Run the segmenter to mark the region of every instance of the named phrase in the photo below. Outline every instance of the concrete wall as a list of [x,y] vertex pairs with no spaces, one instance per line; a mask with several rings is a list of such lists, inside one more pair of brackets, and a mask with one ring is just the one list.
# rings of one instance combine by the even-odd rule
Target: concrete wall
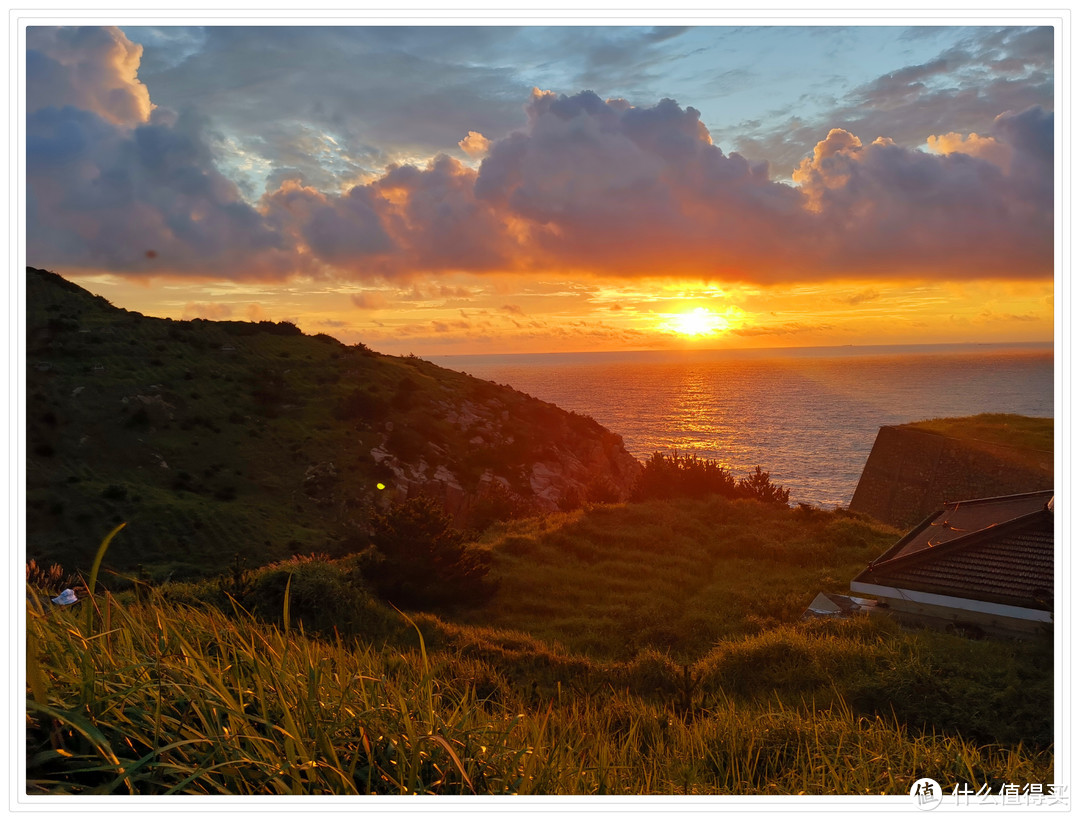
[[989,443],[957,439],[908,427],[885,426],[880,429],[849,507],[853,511],[866,513],[884,522],[900,528],[912,527],[938,508],[944,501],[972,499],[1051,489],[1054,485],[1053,453],[1027,451]]
[[923,604],[906,600],[882,597],[880,612],[888,613],[901,624],[915,628],[928,627],[934,629],[959,632],[974,637],[985,635],[1006,638],[1025,639],[1052,634],[1053,624],[952,608]]

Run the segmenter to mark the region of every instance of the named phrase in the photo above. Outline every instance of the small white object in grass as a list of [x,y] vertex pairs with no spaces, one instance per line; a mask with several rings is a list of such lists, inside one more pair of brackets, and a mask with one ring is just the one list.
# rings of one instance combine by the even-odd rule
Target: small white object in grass
[[74,603],[78,600],[74,591],[71,588],[63,590],[60,595],[52,599],[52,603],[59,605],[69,605]]

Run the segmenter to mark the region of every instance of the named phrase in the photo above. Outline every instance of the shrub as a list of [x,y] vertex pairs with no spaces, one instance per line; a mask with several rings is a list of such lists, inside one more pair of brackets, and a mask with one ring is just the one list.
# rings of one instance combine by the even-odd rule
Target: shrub
[[340,399],[335,410],[335,417],[340,420],[369,420],[381,417],[386,413],[387,403],[383,398],[366,389],[356,389]]
[[770,474],[762,470],[760,465],[755,467],[754,472],[739,480],[737,488],[739,495],[749,498],[753,498],[769,504],[787,505],[790,491],[779,485],[773,484],[770,480]]
[[399,382],[396,391],[392,400],[393,407],[399,411],[406,411],[413,407],[415,400],[415,395],[420,386],[409,376],[404,376]]
[[328,633],[384,635],[393,619],[382,607],[373,602],[359,575],[349,565],[333,561],[323,554],[313,554],[308,556],[297,556],[262,568],[243,581],[246,594],[244,601],[254,615],[262,620],[280,624],[283,618],[286,586],[289,592],[289,619],[292,626],[302,623],[304,630]]
[[535,508],[519,495],[512,492],[500,483],[494,481],[478,497],[468,515],[469,526],[478,531],[483,531],[496,522],[522,518],[535,514]]
[[450,520],[434,500],[419,495],[374,517],[372,540],[379,558],[367,572],[378,593],[393,604],[406,607],[445,606],[480,603],[494,593],[494,586],[486,577],[490,569],[490,553],[466,546],[464,535],[451,527]]
[[698,497],[706,495],[715,494],[732,498],[737,495],[735,481],[729,471],[716,461],[698,458],[695,454],[679,454],[676,450],[668,454],[655,452],[646,463],[635,485],[632,495],[634,502],[657,498],[662,499],[684,496]]
[[605,477],[600,476],[592,478],[585,489],[585,496],[587,501],[592,503],[609,504],[620,501],[620,495],[618,490],[610,480]]
[[109,484],[101,493],[102,498],[113,500],[124,500],[127,496],[127,491],[126,486],[114,484]]

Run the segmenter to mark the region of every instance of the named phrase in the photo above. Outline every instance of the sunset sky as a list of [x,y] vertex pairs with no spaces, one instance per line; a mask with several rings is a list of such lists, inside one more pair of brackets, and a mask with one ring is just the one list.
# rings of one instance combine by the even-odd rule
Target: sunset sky
[[429,354],[1051,340],[1054,333],[1054,29],[1047,27],[949,26],[427,27],[29,27],[26,32],[26,263],[58,272],[125,308],[172,318],[285,320],[387,353]]

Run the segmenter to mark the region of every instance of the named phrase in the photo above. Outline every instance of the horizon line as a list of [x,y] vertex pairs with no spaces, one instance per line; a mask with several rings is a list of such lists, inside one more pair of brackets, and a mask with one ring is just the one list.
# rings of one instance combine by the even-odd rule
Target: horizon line
[[[748,353],[786,351],[835,350],[881,348],[1006,347],[1033,346],[1044,346],[1055,347],[1055,340],[980,341],[897,343],[849,343],[838,345],[777,346],[763,347],[685,348],[651,348],[561,351],[525,351],[492,353],[414,354],[418,357],[426,359],[527,356],[574,356],[607,354],[674,353],[678,354],[697,353]],[[388,354],[392,356],[409,356],[409,354]]]

